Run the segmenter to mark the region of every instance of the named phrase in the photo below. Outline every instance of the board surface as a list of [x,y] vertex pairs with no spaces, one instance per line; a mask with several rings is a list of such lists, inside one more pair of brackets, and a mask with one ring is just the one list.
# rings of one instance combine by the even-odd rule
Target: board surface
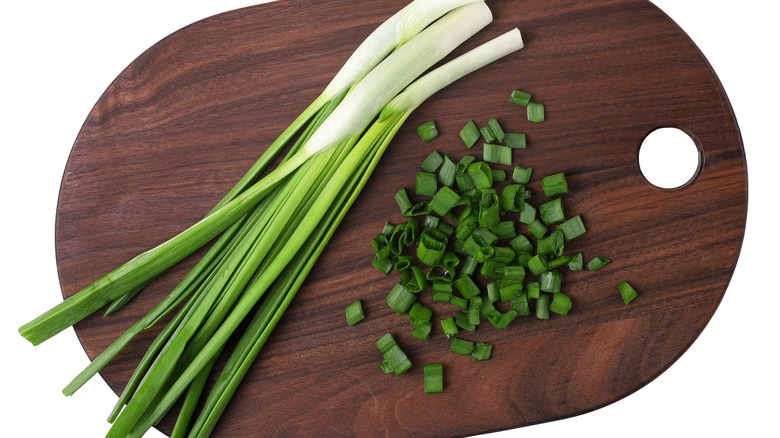
[[[470,435],[540,423],[584,413],[621,399],[650,382],[680,357],[699,335],[720,303],[736,264],[744,233],[747,205],[747,172],[739,129],[725,93],[708,63],[682,30],[650,2],[635,0],[593,1],[490,1],[496,21],[455,53],[459,53],[517,26],[524,32],[525,49],[444,89],[418,110],[399,133],[245,380],[216,430],[216,436],[439,436]],[[113,268],[189,226],[205,214],[238,179],[267,145],[314,99],[352,51],[374,27],[404,5],[405,1],[287,1],[226,12],[181,29],[144,52],[119,75],[93,108],[75,142],[63,176],[56,223],[57,260],[63,296],[70,296]],[[407,321],[387,308],[383,299],[398,277],[384,277],[371,266],[371,239],[387,220],[401,221],[392,194],[400,187],[413,187],[416,168],[433,148],[458,158],[467,153],[456,134],[470,117],[482,124],[496,116],[507,131],[527,132],[530,148],[515,153],[515,163],[533,166],[535,177],[565,171],[573,193],[565,199],[567,212],[582,214],[590,231],[571,245],[573,250],[610,257],[614,262],[597,273],[573,273],[566,276],[566,290],[576,305],[568,317],[518,320],[509,330],[481,329],[469,338],[495,344],[493,360],[480,363],[448,353],[449,344],[439,332],[427,342],[412,341]],[[691,134],[702,155],[702,167],[693,182],[678,190],[661,190],[650,185],[639,172],[638,151],[643,138],[656,128],[677,127]],[[94,358],[120,333],[161,299],[194,262],[192,257],[144,290],[130,305],[108,319],[96,314],[75,326],[88,357]],[[393,332],[416,366],[400,379],[381,373],[375,341],[387,331]],[[142,334],[100,374],[119,393],[158,328]],[[533,126],[519,107],[508,102],[508,93],[517,88],[532,92],[547,108],[547,122]],[[426,396],[422,390],[422,364],[445,362],[446,393]],[[346,327],[343,315],[345,305],[362,298],[368,318],[355,328]],[[422,144],[413,127],[435,118],[442,136],[431,144]],[[626,279],[641,292],[633,304],[624,306],[615,286]],[[168,418],[159,428],[170,433],[172,423]]]

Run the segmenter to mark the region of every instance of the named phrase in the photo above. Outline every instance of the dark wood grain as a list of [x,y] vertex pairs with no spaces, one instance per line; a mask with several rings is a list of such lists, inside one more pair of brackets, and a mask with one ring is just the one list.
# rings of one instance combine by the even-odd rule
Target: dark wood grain
[[[588,412],[618,400],[646,385],[679,358],[700,334],[720,303],[736,264],[744,232],[747,201],[747,173],[739,129],[724,91],[708,63],[683,31],[648,1],[513,0],[489,2],[497,20],[459,52],[517,26],[525,33],[526,49],[444,90],[420,108],[401,131],[242,385],[215,433],[219,436],[445,436],[482,433],[554,420]],[[114,267],[181,230],[201,217],[237,180],[265,147],[320,91],[359,42],[380,22],[404,5],[405,1],[287,1],[229,12],[200,21],[165,38],[133,61],[107,89],[87,118],[73,148],[64,173],[57,213],[56,236],[57,259],[63,295],[68,297]],[[416,167],[433,148],[460,157],[465,152],[456,135],[469,117],[484,121],[495,115],[508,130],[527,132],[531,144],[515,160],[533,166],[536,177],[565,170],[574,193],[566,199],[567,211],[583,214],[590,231],[573,245],[589,256],[606,255],[615,261],[597,274],[569,274],[566,287],[576,306],[570,315],[545,321],[525,320],[504,331],[483,328],[472,338],[495,344],[494,360],[479,364],[448,353],[448,343],[439,335],[424,343],[410,340],[407,323],[384,305],[383,297],[397,279],[380,275],[371,266],[370,239],[387,219],[400,221],[392,195],[399,186],[412,186]],[[675,126],[692,135],[704,159],[696,180],[680,190],[661,190],[647,183],[638,169],[638,150],[643,138],[656,127]],[[91,359],[160,299],[194,262],[190,258],[141,293],[133,303],[110,319],[95,315],[76,325],[76,332]],[[401,379],[380,373],[375,339],[392,330],[417,365]],[[140,335],[101,375],[119,393],[157,328]],[[513,88],[529,90],[547,106],[547,122],[532,126],[519,108],[506,101]],[[447,391],[442,395],[422,394],[422,363],[445,362]],[[364,301],[369,318],[354,329],[345,326],[342,309],[358,297]],[[413,127],[434,118],[443,136],[423,148]],[[615,286],[626,278],[640,291],[639,299],[624,307]],[[159,428],[170,432],[168,420]]]

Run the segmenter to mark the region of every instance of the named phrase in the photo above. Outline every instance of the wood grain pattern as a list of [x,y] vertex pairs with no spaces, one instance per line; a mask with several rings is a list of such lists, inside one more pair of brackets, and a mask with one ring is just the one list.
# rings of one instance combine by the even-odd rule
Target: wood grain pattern
[[[401,131],[270,340],[214,433],[219,436],[447,436],[476,434],[539,423],[581,414],[621,399],[654,379],[684,353],[703,329],[720,303],[736,264],[744,232],[747,201],[746,165],[737,122],[717,77],[693,43],[667,16],[645,0],[509,0],[489,2],[497,21],[457,53],[517,26],[525,33],[526,49],[444,90],[419,109]],[[306,1],[289,0],[225,13],[188,26],[159,42],[132,62],[107,89],[85,121],[65,169],[57,211],[56,250],[63,295],[68,297],[117,265],[194,223],[232,186],[270,141],[316,96],[360,41],[379,23],[405,4],[405,0],[355,2],[346,0]],[[470,116],[485,121],[495,115],[508,130],[527,132],[531,145],[514,159],[534,166],[535,176],[566,170],[573,191],[566,210],[583,214],[590,232],[575,243],[589,257],[606,254],[615,262],[597,274],[575,273],[567,277],[567,290],[577,306],[569,316],[545,321],[525,320],[506,331],[482,329],[472,338],[495,344],[493,361],[476,364],[448,353],[448,343],[439,335],[424,343],[410,340],[405,321],[385,306],[383,297],[397,279],[380,275],[371,266],[370,239],[387,219],[399,220],[392,194],[400,186],[413,186],[415,168],[433,148],[460,158],[465,152],[456,135]],[[659,190],[646,182],[638,169],[638,148],[647,133],[664,126],[678,127],[693,136],[704,161],[696,180],[678,191]],[[181,278],[194,259],[189,259],[149,287],[121,312],[107,319],[95,314],[75,327],[90,359],[150,308]],[[375,340],[392,330],[417,365],[400,379],[379,372]],[[139,336],[101,375],[119,393],[157,328]],[[506,96],[514,87],[529,90],[547,106],[548,121],[532,126]],[[433,396],[422,393],[422,363],[445,362],[447,392]],[[364,300],[368,319],[354,329],[343,322],[344,307],[358,297]],[[421,146],[413,127],[435,118],[443,135],[432,145]],[[624,307],[615,286],[626,278],[642,293],[633,304]],[[166,420],[159,428],[170,432],[172,423]]]

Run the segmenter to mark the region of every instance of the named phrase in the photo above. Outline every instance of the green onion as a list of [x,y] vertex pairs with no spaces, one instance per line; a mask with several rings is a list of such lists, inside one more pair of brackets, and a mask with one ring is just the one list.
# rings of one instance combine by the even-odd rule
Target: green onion
[[473,120],[470,120],[464,127],[460,132],[460,136],[463,141],[468,148],[472,148],[477,141],[481,135],[479,129]]
[[433,197],[437,192],[438,187],[437,184],[437,177],[435,174],[424,172],[417,172],[415,188],[415,194],[421,196]]
[[457,354],[465,355],[469,355],[473,352],[475,347],[474,342],[453,337],[451,340],[451,346],[450,351]]
[[438,265],[445,253],[447,237],[438,230],[430,228],[426,228],[420,236],[416,254],[421,263],[430,266]]
[[453,288],[452,283],[437,281],[433,282],[432,291],[432,302],[450,302],[452,295]]
[[539,295],[536,301],[536,318],[542,320],[548,320],[550,316],[549,313],[549,308],[550,298],[549,294],[543,293]]
[[636,298],[638,297],[638,293],[628,282],[624,281],[618,285],[618,287],[623,300],[626,305],[632,302]]
[[488,125],[495,138],[499,143],[503,143],[505,138],[505,134],[502,128],[496,118],[491,118],[488,123]]
[[491,228],[500,222],[500,206],[498,197],[495,193],[491,193],[481,199],[479,205],[479,210],[478,223],[481,228]]
[[519,133],[506,133],[505,135],[504,144],[508,147],[512,149],[527,149],[527,139],[525,134]]
[[547,271],[541,274],[539,278],[540,286],[541,291],[548,292],[556,294],[561,291],[562,277],[561,273],[556,270],[550,270],[552,271]]
[[[455,321],[457,326],[462,329],[471,332],[475,332],[477,326],[471,323],[470,319],[467,313],[463,312],[458,312],[455,316]],[[468,305],[466,309],[468,311]]]
[[429,121],[424,124],[417,127],[417,131],[420,136],[424,142],[429,142],[433,140],[438,137],[439,133],[436,127],[435,121]]
[[442,329],[444,333],[447,338],[453,338],[459,331],[454,318],[450,317],[451,318],[442,319],[440,322]]
[[397,283],[386,297],[386,304],[398,314],[403,314],[407,313],[417,299],[417,296],[408,290],[405,286],[400,283]]
[[526,289],[527,297],[530,299],[538,299],[540,296],[540,284],[537,282],[530,282],[526,284]]
[[525,202],[519,216],[519,222],[531,226],[536,220],[537,212],[536,208],[531,205],[527,202]]
[[413,328],[412,336],[417,339],[424,341],[429,339],[432,331],[432,324],[429,320],[428,322],[424,322],[419,324],[414,325],[414,330]]
[[467,276],[462,276],[455,280],[454,285],[455,288],[460,294],[464,299],[469,300],[474,297],[480,295],[480,291],[478,286],[474,282],[471,277]]
[[520,166],[515,166],[513,172],[512,180],[520,184],[528,184],[531,179],[533,169],[530,167],[525,168]]
[[481,128],[480,127],[480,132],[483,139],[486,143],[492,143],[496,141],[497,139],[490,126],[491,125],[488,125]]
[[482,305],[482,298],[479,296],[473,296],[469,301],[469,306],[467,310],[467,314],[469,323],[476,326],[480,324],[480,312]]
[[556,196],[568,194],[569,190],[564,172],[556,174],[547,176],[542,179],[542,187],[546,197],[551,198]]
[[491,169],[492,177],[494,182],[502,182],[506,181],[507,174],[505,173],[507,172],[502,169]]
[[462,297],[457,296],[453,294],[450,301],[450,304],[465,310],[468,308],[468,300]]
[[562,293],[555,293],[549,306],[549,310],[554,313],[564,316],[568,314],[572,306],[572,302],[570,297]]
[[568,263],[568,268],[572,271],[581,271],[583,268],[584,263],[583,262],[583,255],[582,253],[578,253],[570,257],[570,259]]
[[449,187],[445,186],[434,195],[430,203],[431,210],[441,216],[445,216],[451,209],[457,205],[461,198],[460,196]]
[[536,219],[529,225],[528,229],[536,238],[541,239],[547,233],[548,229],[542,221]]
[[511,102],[521,106],[528,106],[531,101],[532,95],[528,93],[517,90],[513,90],[510,96],[510,100]]
[[430,364],[424,366],[424,393],[428,394],[431,393],[439,393],[443,392],[443,364]]
[[564,221],[565,218],[564,213],[562,198],[557,198],[555,199],[544,203],[539,206],[539,211],[542,221],[548,226]]
[[566,241],[570,241],[576,238],[581,236],[586,233],[586,229],[583,222],[581,217],[579,215],[574,217],[567,220],[558,227],[564,234]]
[[349,326],[352,326],[363,320],[365,317],[361,302],[362,301],[358,300],[346,307],[346,319]]
[[472,179],[476,188],[479,189],[487,189],[491,188],[493,183],[491,170],[488,164],[484,162],[469,164],[467,172]]
[[529,121],[537,123],[545,121],[545,108],[543,104],[539,103],[532,103],[527,104],[527,117]]
[[493,346],[491,344],[481,343],[475,343],[471,356],[474,361],[481,361],[490,360],[491,358]]
[[542,255],[561,256],[564,250],[564,235],[562,231],[556,230],[548,236],[538,239],[537,244],[537,254]]
[[512,149],[508,147],[496,144],[488,143],[483,144],[483,158],[486,162],[491,163],[507,165],[512,165]]
[[455,181],[455,177],[457,169],[457,163],[454,162],[451,157],[445,154],[444,161],[439,169],[438,177],[441,184],[445,186],[452,186]]
[[529,253],[533,251],[533,245],[525,235],[519,234],[508,243],[517,253]]
[[441,165],[444,161],[444,159],[439,152],[433,151],[423,162],[421,166],[426,172],[430,173],[434,173]]
[[590,271],[596,271],[602,268],[612,261],[608,258],[600,256],[596,256],[588,262],[587,266]]
[[556,258],[548,262],[548,268],[550,269],[554,269],[564,265],[569,265],[571,258],[572,260],[572,256],[567,255],[563,255],[561,256]]
[[519,316],[527,316],[531,314],[530,306],[529,305],[527,292],[518,295],[510,300],[511,304],[511,309]]
[[517,236],[517,232],[515,226],[515,222],[511,221],[502,221],[490,228],[491,232],[496,235],[499,240],[508,239],[512,239]]
[[546,258],[541,255],[537,255],[528,260],[528,268],[533,275],[540,275],[549,269]]
[[387,367],[393,371],[398,376],[402,375],[412,367],[412,364],[407,355],[400,348],[393,337],[388,333],[377,342],[377,346],[382,354]]
[[372,265],[384,275],[388,275],[393,268],[393,263],[387,258],[379,258],[375,257],[372,262]]
[[501,194],[500,201],[501,209],[507,212],[519,212],[524,208],[525,202],[525,188],[519,184],[510,184],[505,186]]
[[402,214],[406,215],[406,214],[414,205],[409,198],[406,189],[402,188],[397,191],[395,195],[395,199],[400,209]]

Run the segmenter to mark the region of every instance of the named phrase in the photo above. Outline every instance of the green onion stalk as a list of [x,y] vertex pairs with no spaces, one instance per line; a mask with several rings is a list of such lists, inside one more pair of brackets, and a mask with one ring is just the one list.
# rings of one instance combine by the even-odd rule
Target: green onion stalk
[[[62,391],[70,396],[103,367],[137,334],[179,309],[148,349],[125,388],[108,420],[114,423],[107,436],[140,436],[160,421],[177,401],[183,401],[173,436],[209,436],[232,395],[378,163],[385,150],[411,113],[431,95],[463,76],[523,47],[517,28],[424,75],[419,76],[492,21],[492,14],[482,1],[416,0],[379,27],[358,49],[326,89],[267,150],[244,177],[207,216],[185,231],[130,261],[19,329],[22,335],[36,345],[107,305],[114,312],[131,299],[140,289],[182,259],[215,238],[211,248],[181,282],[156,307],[124,333]],[[209,376],[225,345],[253,310],[257,311],[234,348],[196,417],[195,412]],[[285,148],[289,149],[278,166],[260,178],[270,164]]]

